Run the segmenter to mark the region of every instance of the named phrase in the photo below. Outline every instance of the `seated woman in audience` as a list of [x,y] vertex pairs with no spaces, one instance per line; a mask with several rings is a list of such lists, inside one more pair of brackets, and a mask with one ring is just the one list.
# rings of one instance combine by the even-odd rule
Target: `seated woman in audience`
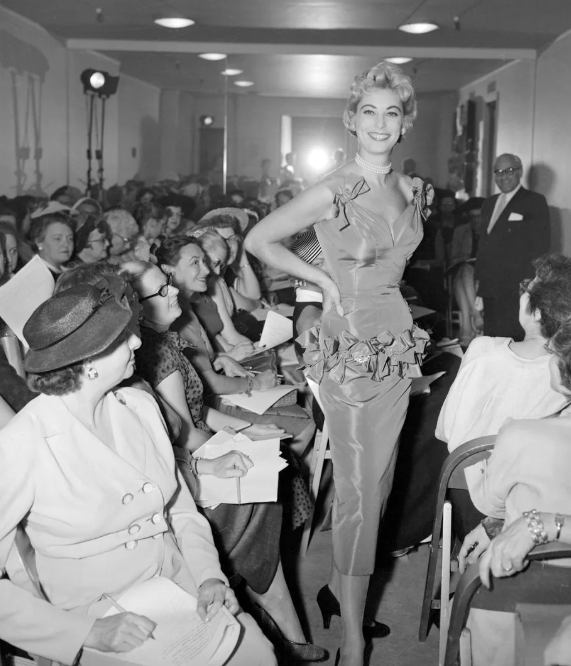
[[476,301],[477,289],[474,277],[474,270],[480,236],[481,210],[484,199],[476,196],[460,206],[457,212],[460,223],[453,231],[449,272],[451,276],[454,295],[460,311],[460,343],[466,347],[483,328],[483,322],[482,315],[476,307]]
[[133,211],[133,215],[139,227],[140,235],[137,241],[134,249],[134,253],[137,259],[145,261],[150,261],[152,247],[158,244],[157,239],[163,233],[166,222],[166,215],[165,210],[158,202],[151,202],[149,203],[140,203],[136,205]]
[[[234,464],[245,473],[251,465],[242,455],[235,459],[227,456],[213,460],[194,458],[191,454],[215,432],[227,427],[241,430],[246,436],[272,438],[284,431],[268,425],[250,425],[245,421],[203,406],[203,387],[185,352],[190,346],[168,327],[182,314],[177,299],[178,289],[172,286],[172,278],[150,263],[131,262],[124,265],[122,272],[139,296],[139,301],[143,306],[143,318],[141,322],[142,345],[136,352],[137,371],[181,417],[183,425],[177,444],[176,457],[192,487],[194,476],[205,474],[227,477],[233,475],[231,468]],[[282,508],[278,502],[241,505],[222,504],[214,509],[202,509],[214,531],[215,541],[229,575],[237,581],[245,579],[249,596],[259,605],[258,614],[266,630],[272,632],[272,638],[288,656],[308,661],[322,660],[327,655],[323,649],[306,643],[282,571],[279,554]]]
[[136,221],[130,213],[125,208],[114,208],[105,212],[104,219],[111,231],[111,243],[109,247],[109,261],[114,264],[119,264],[136,258],[133,249],[136,242],[139,231]]
[[108,254],[108,250],[111,242],[112,233],[107,223],[103,217],[97,217],[89,215],[84,221],[82,225],[77,227],[74,242],[74,257],[67,266],[68,269],[83,263],[93,263],[107,258]]
[[[571,485],[569,471],[571,460],[571,422],[568,409],[560,408],[559,413],[547,418],[509,419],[499,431],[494,449],[472,489],[472,495],[476,504],[486,516],[504,521],[499,543],[490,542],[488,518],[467,536],[460,554],[460,562],[462,570],[467,562],[475,561],[483,553],[481,571],[483,582],[489,584],[489,568],[494,574],[509,575],[525,567],[525,558],[532,546],[569,537],[569,530],[563,531],[565,516],[571,514]],[[513,614],[494,611],[472,610],[468,623],[472,636],[472,663],[476,666],[511,666],[514,662],[515,623]],[[549,356],[549,373],[552,390],[560,395],[564,405],[571,403],[571,324],[568,319],[560,327],[548,344]],[[553,560],[549,576],[544,578],[542,565],[531,568],[526,582],[533,588],[533,580],[540,580],[543,590],[548,583],[556,587],[569,585],[570,560]]]
[[98,217],[102,215],[103,211],[102,205],[96,199],[89,197],[82,197],[72,207],[70,213],[76,221],[77,227],[80,228],[85,222],[89,216]]
[[315,430],[314,424],[302,407],[294,404],[286,410],[288,414],[277,416],[270,414],[258,415],[235,406],[223,404],[217,397],[237,393],[246,393],[252,390],[265,390],[278,385],[275,371],[267,370],[255,376],[248,372],[231,358],[219,354],[219,367],[226,366],[233,376],[220,375],[214,368],[214,353],[205,332],[193,310],[194,299],[206,291],[209,269],[205,260],[205,254],[194,238],[180,237],[166,240],[156,253],[158,265],[165,273],[172,275],[174,286],[179,290],[178,299],[183,314],[174,323],[171,329],[176,331],[182,339],[195,347],[186,354],[188,358],[199,373],[204,385],[212,394],[209,402],[223,412],[239,418],[261,424],[273,423],[293,436],[289,449],[302,456],[310,442]]
[[223,281],[220,277],[221,268],[226,260],[228,249],[226,242],[214,231],[207,228],[202,228],[191,233],[190,237],[203,251],[208,264],[209,272],[205,279],[207,287],[206,291],[202,293],[197,292],[192,304],[195,314],[208,335],[211,342],[216,350],[229,355],[236,360],[240,361],[250,356],[254,351],[254,346],[251,340],[237,331],[235,327],[228,309],[230,299],[221,285]]
[[[477,337],[468,348],[457,376],[440,413],[435,437],[447,443],[449,451],[477,437],[496,434],[507,418],[541,418],[558,411],[567,402],[567,398],[552,388],[549,372],[550,355],[546,349],[547,341],[557,332],[562,322],[571,318],[571,260],[559,254],[551,254],[535,260],[536,278],[522,283],[519,310],[520,323],[526,334],[522,342],[515,342],[510,338]],[[469,491],[455,489],[450,492],[454,505],[453,517],[455,533],[461,539],[481,520],[484,506],[480,505],[473,494],[474,481],[481,475],[481,465],[477,464],[465,470]]]
[[64,265],[70,260],[74,249],[75,222],[70,216],[64,213],[55,213],[33,218],[29,235],[32,247],[48,268],[56,281],[64,269]]
[[[114,390],[118,383],[132,374],[139,339],[126,330],[132,314],[117,284],[103,279],[98,287],[84,286],[62,292],[39,306],[25,326],[24,334],[31,347],[24,362],[32,387],[42,395],[27,405],[0,433],[1,482],[0,511],[0,567],[5,569],[17,527],[25,518],[25,528],[34,549],[41,583],[50,601],[40,599],[6,579],[0,587],[0,638],[33,654],[67,664],[75,663],[84,647],[108,653],[129,652],[148,640],[156,625],[151,619],[131,612],[102,617],[112,607],[103,595],[120,595],[126,590],[157,575],[168,578],[187,592],[198,597],[198,611],[203,621],[212,618],[224,603],[233,614],[239,613],[239,605],[222,572],[207,521],[200,515],[176,467],[170,443],[154,399],[135,389]],[[249,615],[238,616],[245,631],[229,665],[276,664],[272,650]]]
[[4,275],[8,278],[12,277],[18,268],[19,256],[19,250],[20,246],[15,228],[11,225],[4,222],[0,222],[0,233],[2,233],[4,237],[5,251],[5,258]]

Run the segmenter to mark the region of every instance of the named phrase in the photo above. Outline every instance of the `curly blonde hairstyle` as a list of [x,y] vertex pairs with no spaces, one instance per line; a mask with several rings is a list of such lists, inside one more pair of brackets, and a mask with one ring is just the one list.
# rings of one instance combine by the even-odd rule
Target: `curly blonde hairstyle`
[[343,121],[345,126],[354,137],[356,133],[352,128],[352,123],[359,104],[364,94],[384,89],[394,91],[399,97],[403,106],[403,129],[405,134],[411,129],[417,114],[416,96],[410,78],[404,74],[401,68],[388,62],[381,62],[371,69],[366,71],[360,76],[356,76],[353,82],[343,115]]

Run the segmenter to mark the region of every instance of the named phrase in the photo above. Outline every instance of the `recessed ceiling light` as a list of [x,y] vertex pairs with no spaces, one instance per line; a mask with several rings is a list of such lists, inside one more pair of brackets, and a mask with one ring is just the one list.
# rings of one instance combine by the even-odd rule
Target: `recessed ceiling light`
[[239,69],[227,68],[221,72],[222,75],[229,76],[234,76],[239,75],[243,73],[243,70]]
[[166,17],[162,18],[155,19],[155,23],[163,27],[177,29],[188,27],[195,24],[195,21],[189,19],[177,17]]
[[405,64],[412,61],[412,58],[408,57],[389,57],[384,59],[386,60],[384,61],[399,65],[401,64]]
[[439,27],[438,25],[432,22],[427,21],[425,22],[419,22],[409,23],[401,25],[398,29],[405,32],[413,34],[423,34],[431,32],[438,29]]
[[216,61],[225,59],[227,57],[226,54],[218,53],[202,53],[204,54],[199,54],[199,57],[206,60],[212,61]]
[[240,87],[249,87],[254,85],[254,82],[250,81],[242,80],[236,80],[238,81],[234,81],[234,84]]

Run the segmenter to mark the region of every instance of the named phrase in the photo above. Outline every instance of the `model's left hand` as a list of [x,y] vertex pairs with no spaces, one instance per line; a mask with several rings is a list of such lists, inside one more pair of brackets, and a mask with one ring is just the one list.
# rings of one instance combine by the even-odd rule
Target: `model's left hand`
[[480,561],[480,577],[483,584],[489,589],[490,585],[490,572],[496,577],[505,577],[510,576],[524,569],[527,565],[526,557],[535,545],[531,534],[524,518],[520,518],[510,524],[508,528],[493,539]]
[[231,588],[227,586],[224,582],[218,579],[210,578],[203,582],[199,588],[198,592],[197,613],[204,622],[208,622],[214,618],[224,604],[234,616],[239,612],[240,608],[235,595]]
[[222,371],[227,377],[243,377],[254,376],[253,373],[249,372],[234,359],[227,355],[221,354],[214,359],[213,367],[217,372]]

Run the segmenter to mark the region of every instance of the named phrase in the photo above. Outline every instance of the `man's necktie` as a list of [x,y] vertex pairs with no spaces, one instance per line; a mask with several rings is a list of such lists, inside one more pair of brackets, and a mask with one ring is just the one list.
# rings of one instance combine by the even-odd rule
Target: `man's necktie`
[[507,195],[503,192],[499,197],[487,230],[487,233],[490,234],[492,230],[503,211],[507,204]]

